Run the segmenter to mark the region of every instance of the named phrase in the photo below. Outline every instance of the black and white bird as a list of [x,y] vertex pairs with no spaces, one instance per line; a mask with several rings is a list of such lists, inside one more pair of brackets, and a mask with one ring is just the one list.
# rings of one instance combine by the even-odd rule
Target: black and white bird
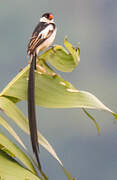
[[50,47],[53,42],[55,38],[56,34],[56,27],[54,21],[53,14],[51,13],[46,13],[42,15],[42,16],[39,23],[34,30],[34,31],[28,45],[27,52],[27,54],[31,57],[31,61],[29,73],[28,88],[28,116],[29,122],[30,134],[32,146],[32,148],[37,160],[39,168],[41,171],[41,166],[39,158],[39,147],[38,142],[37,127],[36,120],[35,101],[35,79],[34,72],[36,69],[36,58],[39,52],[44,49]]
[[36,27],[33,33],[29,43],[28,45],[27,52],[29,56],[34,55],[36,52],[36,55],[42,50],[49,47],[53,42],[55,38],[56,34],[56,28],[53,17],[52,13],[45,13],[45,15],[44,13],[40,19],[40,22]]

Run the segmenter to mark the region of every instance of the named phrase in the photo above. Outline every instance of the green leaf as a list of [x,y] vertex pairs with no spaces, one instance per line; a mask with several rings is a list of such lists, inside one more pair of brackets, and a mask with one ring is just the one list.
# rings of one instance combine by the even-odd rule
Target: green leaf
[[[38,72],[35,73],[36,79],[36,94],[35,92],[36,98],[36,104],[44,107],[53,108],[83,108],[96,109],[105,110],[111,112],[112,114],[116,116],[116,115],[112,110],[107,107],[98,99],[95,96],[88,92],[84,91],[80,91],[76,89],[68,82],[63,79],[59,76],[57,75],[54,77],[46,73],[45,74],[41,74]],[[2,93],[2,95],[9,96],[17,98],[21,100],[27,100],[27,91],[28,67],[26,67],[23,71],[19,73],[16,77],[8,86]],[[53,72],[44,62],[42,67],[46,68],[49,73],[53,73]]]
[[79,48],[74,48],[65,38],[64,42],[65,48],[66,46],[67,52],[62,46],[58,45],[60,46],[55,46],[44,53],[45,54],[40,55],[39,60],[43,60],[48,62],[57,69],[64,72],[70,72],[78,65],[80,61]]
[[0,149],[7,153],[9,155],[13,158],[17,158],[19,160],[32,172],[34,173],[32,174],[36,174],[35,170],[34,169],[32,164],[28,158],[25,154],[25,153],[20,150],[15,144],[1,133],[0,134]]
[[[14,103],[7,98],[3,97],[0,97],[0,109],[2,109],[6,115],[12,119],[25,133],[29,134],[29,130],[28,121],[23,114]],[[58,157],[56,153],[52,147],[49,143],[42,135],[38,130],[38,142],[58,161],[62,168],[63,169],[64,169],[64,165],[63,164]],[[63,171],[65,172],[66,171],[67,173],[67,170]]]
[[117,113],[116,115],[113,111],[112,113],[113,115],[116,120],[117,120]]
[[0,125],[1,125],[10,133],[21,146],[26,150],[26,148],[21,139],[20,138],[9,124],[1,117],[0,118]]
[[[29,134],[29,128],[28,121],[25,117],[23,113],[19,110],[17,106],[8,99],[4,97],[0,97],[0,108],[3,109],[4,113],[14,121],[25,133]],[[55,152],[51,146],[52,145],[49,145],[48,141],[42,136],[40,132],[38,132],[38,135],[39,143],[47,150],[60,162],[60,161]]]
[[2,151],[0,151],[0,180],[41,180],[40,178],[36,176],[26,169],[20,165],[14,160],[12,159],[6,154]]
[[9,117],[23,130],[26,132],[27,130],[28,132],[28,125],[27,120],[23,114],[14,103],[7,98],[3,97],[0,97],[0,109]]
[[75,180],[77,179],[73,178],[71,174],[63,167],[64,174],[65,174],[68,179],[69,180]]
[[[40,56],[38,63],[43,67],[46,71],[45,73],[39,72],[38,67],[39,64],[37,66],[37,71],[35,72],[36,80],[36,93],[35,91],[36,104],[44,107],[53,108],[84,108],[97,109],[106,110],[110,112],[114,115],[114,113],[116,117],[116,115],[112,110],[107,107],[93,95],[91,93],[84,91],[80,91],[74,88],[72,84],[66,81],[59,76],[58,75],[54,76],[50,75],[55,72],[43,61],[40,59],[48,60],[47,54],[49,57],[53,51],[54,55],[49,59],[51,59],[55,60],[55,57],[58,58],[58,54],[57,56],[55,51],[55,54],[52,49],[50,49]],[[1,96],[7,96],[21,100],[27,100],[27,89],[28,73],[29,65],[21,71],[8,85],[3,91],[2,90]],[[65,45],[69,51],[70,55],[67,54],[70,58],[72,53],[72,62],[74,62],[78,61],[79,54],[79,50],[78,49],[74,49],[70,43],[65,40]],[[65,58],[62,53],[63,53],[63,48],[59,46],[58,45],[55,49],[59,50],[61,54],[60,60],[62,60],[64,64],[66,62]],[[61,61],[58,60],[56,63]],[[62,66],[66,67],[65,65]],[[60,50],[61,48],[62,52]]]
[[92,120],[96,127],[98,135],[100,135],[100,127],[96,121],[86,110],[87,109],[82,108],[85,114]]
[[70,54],[69,55],[71,54],[76,65],[77,66],[79,64],[80,60],[80,51],[79,47],[73,47],[67,40],[67,38],[65,38],[64,43],[65,47],[66,47]]

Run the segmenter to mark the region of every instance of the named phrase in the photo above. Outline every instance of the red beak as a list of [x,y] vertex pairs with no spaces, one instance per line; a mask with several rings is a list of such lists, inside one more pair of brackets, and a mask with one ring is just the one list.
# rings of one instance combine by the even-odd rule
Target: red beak
[[49,20],[52,20],[53,18],[53,14],[49,14]]

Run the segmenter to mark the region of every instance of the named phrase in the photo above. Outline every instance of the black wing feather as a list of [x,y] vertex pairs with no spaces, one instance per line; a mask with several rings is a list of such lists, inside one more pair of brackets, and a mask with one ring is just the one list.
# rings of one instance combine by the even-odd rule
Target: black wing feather
[[[28,45],[27,52],[29,55],[33,54],[33,52],[35,52],[37,45],[36,47],[34,46],[33,48],[33,44],[34,44],[36,40],[40,39],[42,37],[38,37],[39,33],[46,28],[49,24],[48,24],[44,22],[40,22],[36,27],[33,32],[32,35],[32,36],[30,40]],[[43,42],[42,40],[41,44]]]

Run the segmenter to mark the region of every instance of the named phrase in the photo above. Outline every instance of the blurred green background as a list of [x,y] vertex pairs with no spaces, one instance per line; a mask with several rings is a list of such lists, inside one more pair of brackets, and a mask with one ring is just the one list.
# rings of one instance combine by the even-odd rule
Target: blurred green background
[[[64,37],[67,35],[70,42],[75,46],[80,40],[81,58],[80,65],[71,73],[63,73],[59,72],[64,78],[69,81],[77,88],[81,90],[87,90],[95,95],[106,105],[117,113],[117,0],[66,0],[62,1],[52,0],[45,0],[41,1],[37,0],[1,0],[0,3],[0,79],[0,90],[2,90],[7,84],[19,71],[22,68],[28,64],[28,60],[26,57],[26,50],[29,39],[42,14],[46,12],[53,12],[58,29],[55,44],[63,44]],[[65,166],[71,173],[75,177],[81,180],[115,180],[117,177],[117,125],[113,119],[112,115],[107,112],[95,111],[91,110],[89,111],[97,120],[101,127],[101,136],[98,136],[94,125],[90,119],[79,109],[46,109],[38,107],[37,110],[37,115],[39,122],[39,131],[45,136],[55,149],[60,158],[63,162]],[[41,160],[44,168],[50,178],[54,180],[66,179],[57,162],[47,153],[41,148]],[[27,112],[27,103],[20,103],[19,105],[23,110]],[[31,150],[28,138],[27,144],[30,150]]]

